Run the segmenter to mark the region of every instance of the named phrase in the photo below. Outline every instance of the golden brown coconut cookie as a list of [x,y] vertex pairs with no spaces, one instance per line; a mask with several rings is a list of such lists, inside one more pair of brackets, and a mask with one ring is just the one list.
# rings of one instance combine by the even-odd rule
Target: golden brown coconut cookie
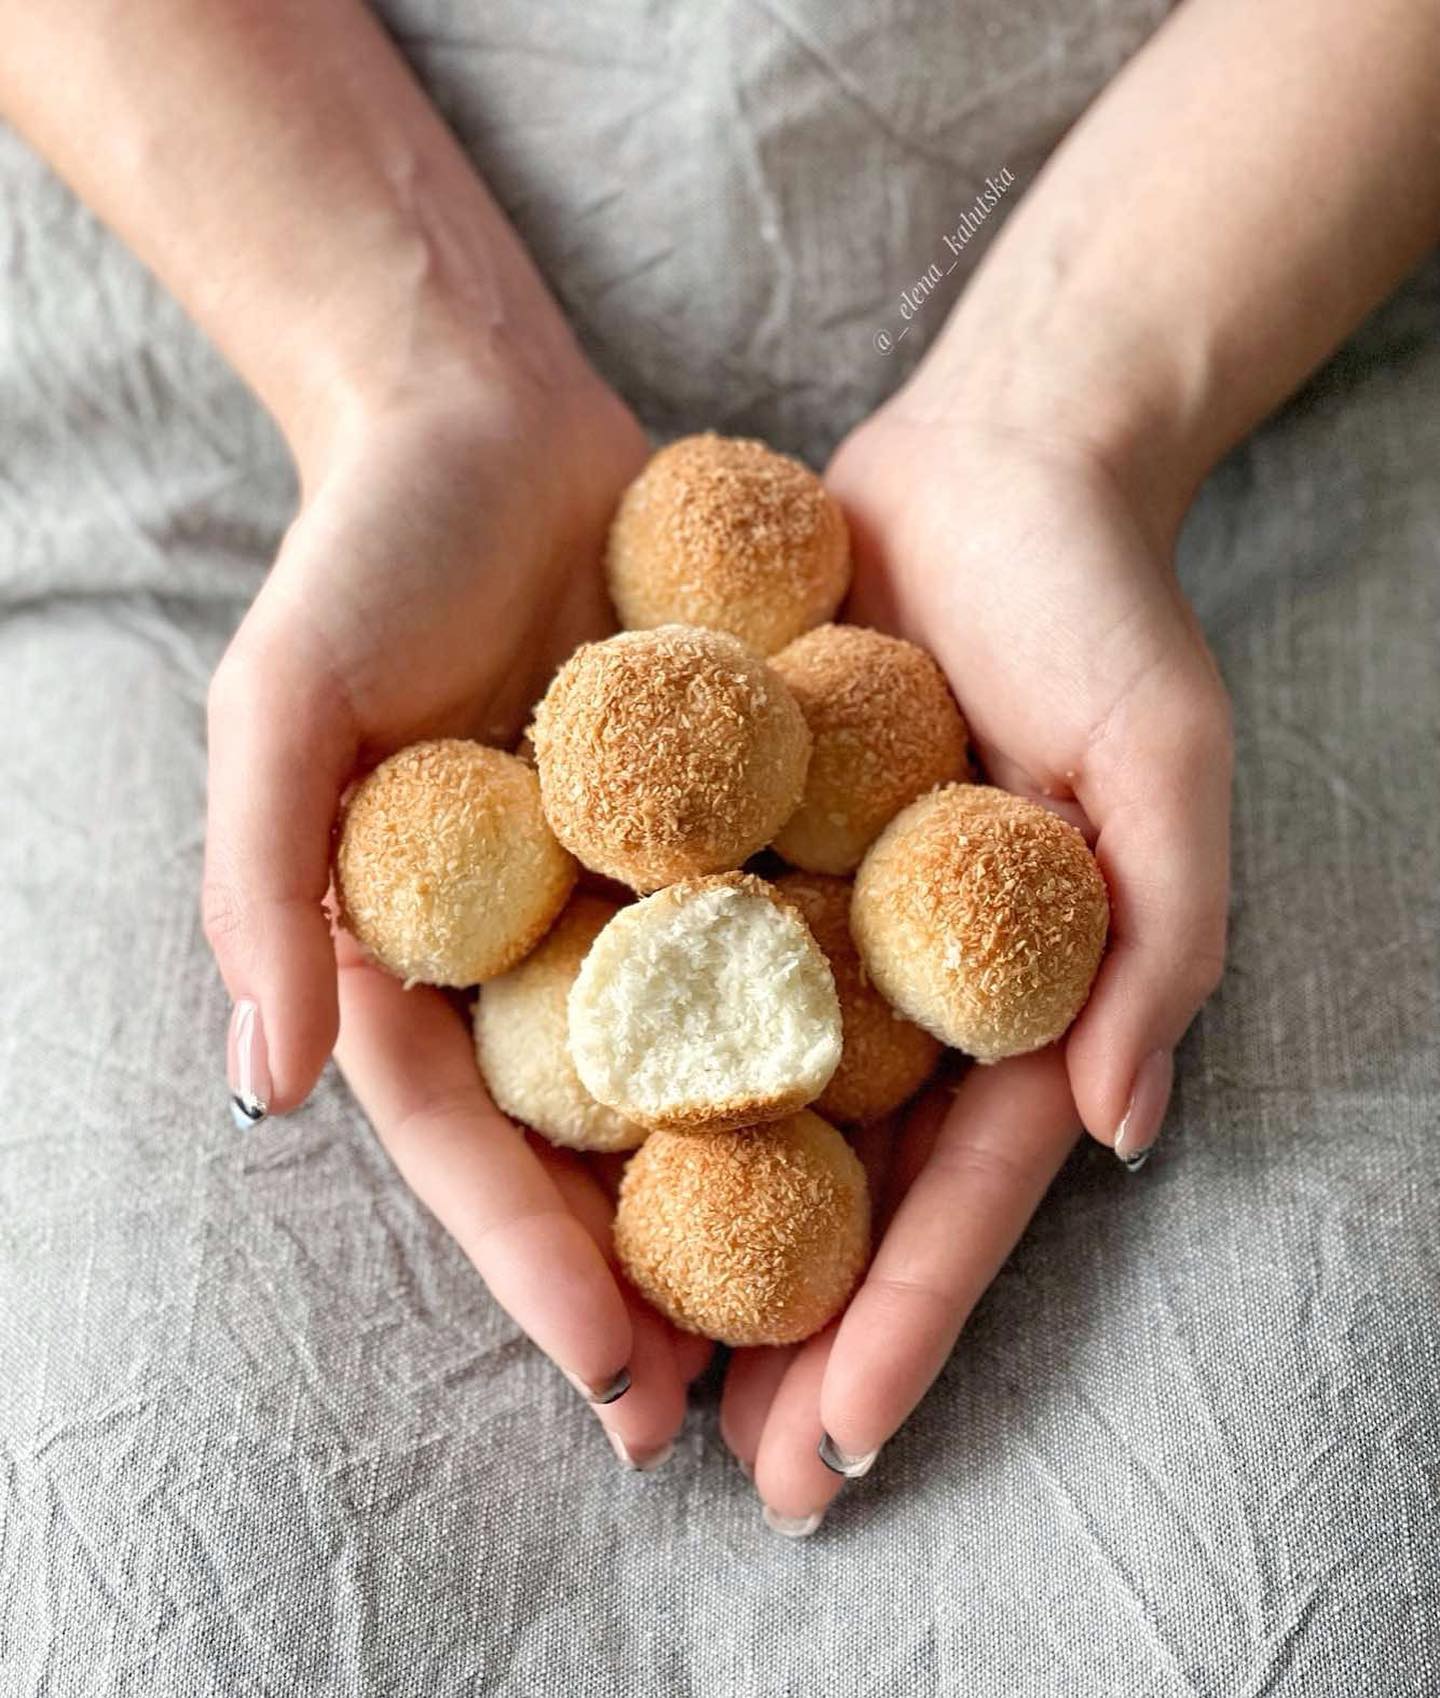
[[568,992],[595,937],[619,909],[615,901],[579,891],[543,941],[523,962],[482,989],[474,1008],[474,1029],[479,1065],[495,1104],[506,1114],[540,1132],[557,1145],[593,1151],[630,1150],[643,1141],[645,1130],[597,1102],[580,1082],[571,1059],[568,1042]]
[[852,932],[866,970],[881,993],[899,1010],[943,1041],[985,1062],[1032,1051],[1060,1037],[1084,1006],[1103,953],[1109,920],[1107,889],[1098,865],[1079,832],[1041,806],[987,786],[953,785],[920,798],[897,817],[869,851],[857,875],[851,909]]
[[677,884],[620,911],[599,934],[579,970],[569,1000],[569,1045],[578,1076],[591,1095],[629,1120],[652,1129],[731,1128],[790,1114],[819,1096],[839,1063],[843,1035],[831,969],[799,913],[760,878],[733,873]]
[[607,568],[610,592],[623,626],[637,630],[677,622],[729,632],[766,656],[833,614],[847,593],[850,572],[848,532],[843,514],[818,477],[800,462],[775,452],[759,441],[727,438],[709,433],[681,439],[656,453],[622,499],[610,533]]
[[811,738],[795,700],[768,665],[731,636],[687,627],[667,626],[656,630],[627,633],[583,647],[562,667],[536,711],[531,731],[546,813],[557,835],[590,869],[646,892],[688,877],[735,868],[771,840],[802,794]]
[[842,1136],[818,1115],[804,1111],[784,1120],[733,1132],[655,1133],[628,1164],[622,1183],[615,1223],[615,1247],[626,1275],[641,1294],[678,1326],[735,1347],[793,1344],[818,1331],[844,1306],[866,1262],[869,1248],[869,1201],[864,1169]]
[[454,739],[417,743],[389,757],[354,788],[343,809],[332,868],[343,924],[378,962],[404,981],[464,988],[504,973],[534,947],[564,906],[577,876],[576,863],[557,841],[542,812],[538,782],[532,770],[513,755],[476,743]]
[[841,874],[853,871],[872,841],[902,807],[936,785],[969,776],[966,725],[936,660],[912,643],[858,626],[826,625],[804,635],[774,657],[772,664],[797,699],[814,739],[804,797],[775,840],[775,849],[793,864],[811,871]]
[[814,1105],[815,1112],[840,1123],[863,1123],[881,1118],[899,1107],[918,1091],[937,1065],[943,1048],[932,1035],[902,1017],[877,991],[866,976],[850,931],[851,880],[795,871],[776,880],[776,890],[799,909],[832,969],[842,1018],[843,1042],[841,1063]]

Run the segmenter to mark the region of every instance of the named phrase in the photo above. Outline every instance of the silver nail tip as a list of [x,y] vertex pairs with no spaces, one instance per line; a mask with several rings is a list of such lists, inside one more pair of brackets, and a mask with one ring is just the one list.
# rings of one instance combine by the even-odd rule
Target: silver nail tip
[[817,1449],[819,1458],[827,1469],[844,1479],[856,1479],[868,1474],[878,1455],[878,1450],[853,1455],[842,1450],[828,1433],[823,1433]]
[[631,1376],[628,1368],[623,1368],[610,1383],[597,1391],[586,1392],[589,1400],[595,1406],[604,1406],[614,1403],[631,1388]]
[[232,1093],[229,1100],[232,1122],[239,1131],[248,1131],[268,1117],[268,1109],[266,1103],[253,1095],[241,1093]]
[[1129,1155],[1118,1155],[1117,1158],[1128,1173],[1137,1173],[1147,1164],[1153,1149],[1148,1147],[1144,1149]]
[[807,1538],[814,1534],[823,1521],[824,1511],[817,1512],[805,1517],[791,1517],[780,1515],[765,1504],[762,1508],[762,1515],[765,1525],[772,1531],[786,1538],[793,1539]]
[[632,1454],[619,1434],[608,1428],[604,1432],[617,1458],[628,1471],[639,1473],[652,1473],[660,1469],[669,1461],[674,1451],[674,1441],[669,1441],[653,1452],[638,1455]]

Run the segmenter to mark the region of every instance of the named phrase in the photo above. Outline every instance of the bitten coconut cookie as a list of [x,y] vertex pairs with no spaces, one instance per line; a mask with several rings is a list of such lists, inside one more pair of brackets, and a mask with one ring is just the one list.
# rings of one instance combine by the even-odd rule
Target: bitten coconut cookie
[[871,842],[900,809],[932,787],[968,776],[967,728],[937,661],[912,643],[860,627],[827,624],[799,638],[773,658],[772,664],[798,701],[814,740],[803,799],[775,839],[775,849],[793,864],[811,871],[841,874],[853,871]]
[[569,1045],[578,1076],[591,1095],[626,1118],[652,1129],[733,1128],[790,1114],[819,1096],[840,1062],[842,1039],[841,1016],[830,968],[799,913],[762,880],[739,873],[676,884],[618,912],[595,940],[576,977],[569,999]]
[[629,1162],[622,1182],[614,1228],[616,1251],[627,1276],[644,1297],[678,1326],[735,1347],[794,1344],[821,1329],[845,1304],[867,1260],[869,1243],[869,1201],[864,1169],[844,1138],[818,1115],[805,1111],[780,1121],[730,1132],[655,1133]]
[[564,906],[578,874],[575,862],[558,842],[544,817],[536,775],[520,759],[502,751],[460,739],[413,744],[388,758],[355,787],[343,809],[332,867],[342,923],[378,962],[404,981],[460,988],[504,974],[536,944]]
[[846,594],[850,573],[848,533],[843,513],[813,471],[755,440],[729,439],[710,433],[679,440],[655,454],[622,499],[610,534],[607,564],[609,588],[622,625],[635,630],[678,622],[720,630],[738,637],[762,655],[773,653],[804,631],[831,617]]
[[562,667],[536,711],[531,730],[545,809],[558,838],[591,869],[646,892],[688,877],[735,868],[767,843],[801,798],[811,739],[797,703],[769,666],[731,636],[687,627],[667,626],[656,630],[627,633],[583,647]]
[[568,1043],[568,996],[578,970],[595,937],[619,910],[616,902],[580,891],[542,942],[521,964],[482,988],[474,1009],[474,1029],[478,1062],[494,1102],[504,1113],[538,1131],[558,1145],[584,1150],[616,1151],[633,1149],[645,1139],[645,1130],[597,1102],[581,1084],[571,1059]]
[[842,1017],[843,1043],[840,1065],[813,1106],[818,1114],[842,1123],[866,1123],[888,1114],[913,1096],[934,1070],[943,1048],[935,1038],[894,1010],[867,979],[850,931],[851,880],[797,871],[776,880],[776,890],[799,909],[832,970]]
[[898,815],[867,854],[855,882],[850,924],[866,970],[881,993],[903,1013],[945,1042],[986,1063],[1037,1049],[1061,1036],[1085,1004],[1103,953],[1109,921],[1107,889],[1098,865],[1078,830],[1037,804],[987,786],[953,785],[922,797]]

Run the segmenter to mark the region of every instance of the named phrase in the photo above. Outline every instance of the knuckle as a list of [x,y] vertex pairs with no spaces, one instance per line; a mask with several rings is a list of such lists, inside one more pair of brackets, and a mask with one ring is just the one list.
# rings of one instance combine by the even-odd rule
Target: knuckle
[[876,1306],[883,1317],[895,1317],[917,1310],[928,1311],[940,1321],[949,1321],[962,1306],[960,1294],[944,1279],[917,1269],[897,1269],[892,1271],[872,1272],[865,1282],[864,1291],[868,1302]]
[[1191,962],[1191,986],[1198,1003],[1209,999],[1219,988],[1224,976],[1225,956],[1223,942],[1196,952]]
[[962,1188],[968,1197],[1006,1197],[1029,1184],[1029,1170],[1021,1152],[988,1142],[949,1141],[942,1138],[931,1157],[931,1167]]
[[1185,952],[1180,976],[1183,988],[1189,999],[1197,1006],[1209,999],[1219,987],[1223,978],[1226,956],[1226,943],[1224,914],[1217,918],[1208,919],[1198,928]]
[[1228,771],[1232,757],[1233,739],[1232,711],[1229,696],[1217,675],[1207,675],[1188,684],[1178,699],[1177,739],[1182,757],[1187,765],[1214,770],[1217,766]]
[[244,909],[238,894],[232,885],[213,878],[207,878],[202,885],[201,900],[201,916],[203,933],[212,949],[220,953],[244,930]]

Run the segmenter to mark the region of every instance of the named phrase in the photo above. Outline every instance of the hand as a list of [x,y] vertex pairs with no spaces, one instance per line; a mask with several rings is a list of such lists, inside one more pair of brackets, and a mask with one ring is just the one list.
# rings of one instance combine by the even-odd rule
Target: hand
[[726,1393],[726,1435],[743,1460],[756,1462],[758,1490],[773,1512],[804,1525],[840,1485],[814,1454],[823,1430],[841,1452],[862,1459],[891,1437],[939,1370],[966,1317],[1026,1224],[1083,1123],[1097,1139],[1133,1159],[1155,1139],[1169,1094],[1174,1046],[1222,970],[1227,899],[1230,735],[1225,690],[1170,568],[1171,533],[1096,456],[1063,441],[940,423],[906,392],[842,444],[828,475],[852,522],[858,568],[850,616],[919,641],[937,655],[955,688],[990,779],[1057,808],[1090,836],[1111,890],[1110,946],[1089,1003],[1060,1048],[969,1073],[955,1095],[917,1108],[896,1149],[895,1210],[868,1275],[841,1322],[791,1356],[737,1357]]
[[215,674],[209,702],[210,794],[204,905],[206,929],[232,997],[257,1006],[268,1064],[268,1108],[283,1113],[304,1100],[332,1048],[337,1030],[336,981],[329,926],[321,905],[328,885],[331,832],[341,792],[356,772],[415,739],[449,734],[512,743],[555,665],[579,642],[605,631],[606,607],[598,561],[610,512],[646,452],[640,430],[616,398],[587,374],[551,385],[518,374],[482,382],[468,375],[425,384],[422,393],[327,430],[320,465],[303,465],[304,499],[271,573]]
[[685,1383],[707,1356],[623,1290],[609,1262],[609,1197],[599,1174],[504,1122],[483,1093],[465,1020],[442,993],[404,989],[341,937],[338,970],[325,911],[332,823],[342,790],[355,772],[416,738],[447,734],[512,742],[559,659],[607,627],[599,558],[613,504],[646,455],[642,432],[611,393],[583,370],[551,384],[526,373],[485,381],[439,377],[405,400],[342,421],[323,433],[325,453],[302,467],[305,499],[273,570],[216,674],[210,698],[210,810],[204,907],[206,928],[233,999],[253,1005],[249,1058],[271,1112],[299,1104],[334,1046],[337,1059],[402,1175],[458,1241],[509,1313],[593,1399],[628,1372],[633,1389],[599,1411],[613,1441],[636,1462],[661,1453],[683,1419]]

